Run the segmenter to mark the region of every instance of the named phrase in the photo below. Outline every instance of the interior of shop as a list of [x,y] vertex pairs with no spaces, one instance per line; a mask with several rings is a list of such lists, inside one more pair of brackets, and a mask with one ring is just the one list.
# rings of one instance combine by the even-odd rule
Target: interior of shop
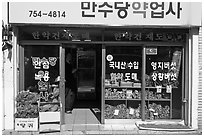
[[[97,124],[101,123],[101,76],[102,68],[101,63],[102,65],[101,59],[102,61],[101,50],[101,45],[97,45],[91,44],[87,45],[83,44],[71,45],[72,44],[68,45],[65,45],[65,56],[66,58],[67,54],[71,54],[72,69],[75,69],[76,71],[77,72],[73,73],[76,84],[74,89],[76,89],[74,102],[73,107],[73,109],[71,113],[65,113],[65,124]],[[69,68],[66,68],[66,61],[65,64],[65,78]],[[68,97],[66,96],[66,98],[70,98]],[[66,103],[67,99],[65,99]],[[73,99],[72,97],[71,100]]]

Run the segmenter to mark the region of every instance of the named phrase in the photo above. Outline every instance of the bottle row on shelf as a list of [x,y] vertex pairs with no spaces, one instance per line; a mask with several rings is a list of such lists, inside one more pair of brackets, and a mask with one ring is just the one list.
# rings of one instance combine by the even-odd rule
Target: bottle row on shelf
[[[141,90],[135,89],[124,89],[110,88],[106,88],[105,91],[105,99],[141,99]],[[145,99],[170,99],[170,94],[164,92],[160,93],[158,93],[154,91],[146,90],[145,95]]]
[[[140,119],[141,117],[141,105],[139,104],[140,105],[136,108],[128,107],[124,104],[120,104],[116,106],[108,105],[110,104],[105,104],[105,119]],[[168,105],[162,106],[161,104],[151,103],[150,105],[149,103],[147,107],[145,104],[145,119],[152,119],[150,120],[157,119],[169,119],[170,117],[170,106]]]

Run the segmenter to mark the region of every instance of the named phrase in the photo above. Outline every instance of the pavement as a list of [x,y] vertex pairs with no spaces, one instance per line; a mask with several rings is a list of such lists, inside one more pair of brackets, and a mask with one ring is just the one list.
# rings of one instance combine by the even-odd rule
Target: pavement
[[36,132],[22,132],[11,130],[6,130],[2,131],[2,135],[202,135],[202,131],[196,130],[181,130],[183,131],[175,130],[176,131],[168,130],[164,131],[154,130],[147,130],[149,129],[143,130],[139,129],[135,124],[104,124],[106,125],[100,124],[95,124],[89,125],[85,124],[87,125],[65,125],[61,127],[61,132],[46,132],[42,133]]

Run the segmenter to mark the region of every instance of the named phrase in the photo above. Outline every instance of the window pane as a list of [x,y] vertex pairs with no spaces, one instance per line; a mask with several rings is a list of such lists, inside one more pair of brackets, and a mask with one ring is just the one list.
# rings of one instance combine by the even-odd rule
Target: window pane
[[[53,89],[50,85],[55,84],[55,80],[59,74],[59,51],[58,46],[25,46],[24,49],[24,67],[25,65],[24,73],[25,87],[23,88],[27,89],[31,87],[37,91],[43,93],[42,96],[46,97],[42,100],[47,101],[48,101],[48,97],[50,93],[51,93]],[[45,93],[47,92],[48,94]]]
[[146,50],[146,91],[148,98],[148,104],[147,102],[148,109],[152,109],[153,110],[148,116],[149,119],[162,119],[177,118],[181,118],[181,107],[182,101],[181,103],[182,93],[182,47],[147,47]]
[[141,118],[141,112],[140,114],[141,108],[140,106],[141,102],[141,85],[142,63],[142,47],[140,46],[131,46],[111,46],[106,48],[106,59],[105,82],[105,119],[137,119]]

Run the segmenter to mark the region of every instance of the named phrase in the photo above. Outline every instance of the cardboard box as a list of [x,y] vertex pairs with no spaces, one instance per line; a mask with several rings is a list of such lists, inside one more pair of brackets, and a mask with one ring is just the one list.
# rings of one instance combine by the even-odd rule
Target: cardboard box
[[15,118],[15,131],[38,131],[38,118]]

